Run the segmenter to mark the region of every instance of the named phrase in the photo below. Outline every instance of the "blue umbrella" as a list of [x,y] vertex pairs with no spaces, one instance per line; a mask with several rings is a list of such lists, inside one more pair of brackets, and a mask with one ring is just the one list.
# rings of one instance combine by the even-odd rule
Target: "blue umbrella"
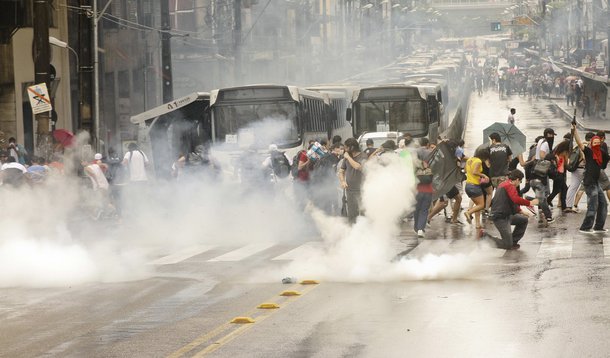
[[483,141],[488,143],[489,139],[489,135],[495,132],[499,134],[502,142],[503,143],[508,145],[515,156],[522,153],[526,151],[526,137],[515,125],[507,123],[496,122],[484,129],[483,134]]

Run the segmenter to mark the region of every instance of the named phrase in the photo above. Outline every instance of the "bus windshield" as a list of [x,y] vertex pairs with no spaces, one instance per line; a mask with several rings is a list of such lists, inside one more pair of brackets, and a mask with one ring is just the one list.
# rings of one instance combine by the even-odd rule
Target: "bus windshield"
[[408,133],[415,137],[423,136],[428,133],[428,123],[425,110],[426,102],[418,100],[416,101],[363,101],[355,105],[356,121],[356,127],[360,134],[367,132],[398,131]]
[[219,104],[213,110],[216,141],[241,148],[265,148],[270,144],[281,146],[293,145],[300,141],[299,128],[297,120],[297,105],[293,102],[274,102],[272,103],[240,104]]

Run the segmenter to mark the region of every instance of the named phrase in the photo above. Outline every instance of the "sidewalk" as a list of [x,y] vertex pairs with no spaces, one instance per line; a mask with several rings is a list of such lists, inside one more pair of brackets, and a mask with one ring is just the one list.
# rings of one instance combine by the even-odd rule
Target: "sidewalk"
[[551,98],[550,100],[561,114],[566,121],[571,122],[574,114],[574,109],[577,108],[577,126],[582,130],[595,132],[603,130],[607,133],[610,133],[610,120],[597,117],[590,116],[584,117],[582,115],[582,108],[578,107],[571,106],[567,106],[565,98]]

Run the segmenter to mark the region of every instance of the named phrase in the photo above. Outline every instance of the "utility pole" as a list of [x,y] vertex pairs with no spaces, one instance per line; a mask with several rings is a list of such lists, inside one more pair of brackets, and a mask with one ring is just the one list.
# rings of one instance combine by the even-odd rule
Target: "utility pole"
[[606,48],[607,50],[605,60],[607,78],[607,82],[610,83],[610,3],[609,3],[606,9],[607,27],[607,39]]
[[233,41],[234,65],[235,85],[241,82],[242,74],[241,61],[242,63],[241,44],[242,29],[241,16],[241,8],[242,0],[234,0],[234,22]]
[[173,80],[172,75],[171,52],[171,36],[170,31],[169,0],[161,0],[161,26],[162,30],[161,35],[161,54],[162,76],[163,86],[162,84],[163,94],[163,102],[166,103],[173,101]]
[[[50,55],[49,32],[49,5],[47,0],[34,0],[33,15],[34,58],[35,76],[35,83],[45,83],[50,92],[51,88],[50,83]],[[45,112],[34,115],[37,121],[36,140],[37,154],[43,156],[47,157],[50,152],[51,147],[50,132],[50,112]]]

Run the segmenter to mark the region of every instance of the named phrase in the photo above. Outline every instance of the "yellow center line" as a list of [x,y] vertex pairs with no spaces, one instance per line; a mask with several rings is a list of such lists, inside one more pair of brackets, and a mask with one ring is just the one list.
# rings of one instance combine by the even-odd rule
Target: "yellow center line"
[[[199,346],[213,338],[217,336],[224,331],[234,327],[235,324],[231,323],[228,320],[227,322],[217,327],[211,331],[202,335],[198,337],[194,340],[178,350],[167,357],[170,358],[177,358],[181,357],[195,348]],[[254,308],[246,313],[246,316],[253,315],[251,314],[261,311],[258,308]],[[273,300],[279,297],[283,297],[276,294],[264,302],[268,302]],[[296,284],[287,289],[289,290],[294,290],[300,287],[300,284]]]
[[[232,331],[226,335],[218,339],[214,342],[201,351],[192,356],[198,358],[203,357],[207,354],[211,353],[239,336],[252,327],[256,324],[246,324]],[[300,296],[290,296],[281,307],[285,307],[296,300],[315,288],[318,285],[310,285],[309,287],[305,288]],[[259,315],[261,316],[256,317],[256,323],[260,323],[279,310],[267,311],[270,313]]]

